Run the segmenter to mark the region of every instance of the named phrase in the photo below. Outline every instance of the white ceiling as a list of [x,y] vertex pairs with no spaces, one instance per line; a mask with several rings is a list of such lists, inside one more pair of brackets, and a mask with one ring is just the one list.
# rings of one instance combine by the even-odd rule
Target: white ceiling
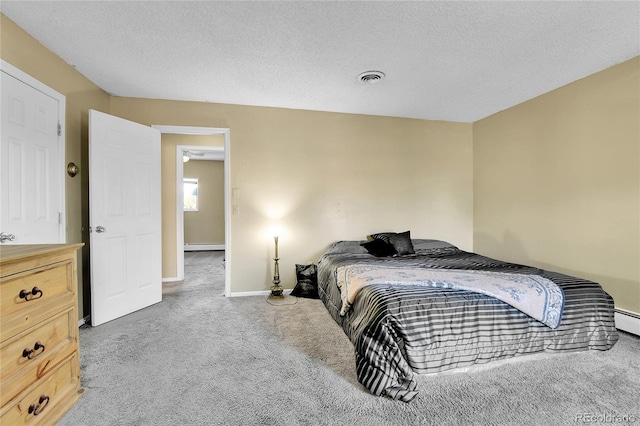
[[[303,2],[101,1],[52,1],[38,2],[1,0],[0,11],[108,93],[117,96],[215,102],[467,122],[477,120],[624,61],[640,54],[640,1],[498,2],[376,2],[307,1]],[[382,70],[387,77],[375,86],[358,83],[357,76],[367,70]]]

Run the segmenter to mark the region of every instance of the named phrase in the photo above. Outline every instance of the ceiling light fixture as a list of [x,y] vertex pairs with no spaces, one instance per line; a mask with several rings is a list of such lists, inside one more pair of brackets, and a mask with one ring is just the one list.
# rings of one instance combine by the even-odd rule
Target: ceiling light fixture
[[385,78],[385,74],[383,72],[379,71],[368,71],[361,73],[358,77],[358,81],[359,81],[363,84],[373,84],[377,83],[381,81]]
[[183,162],[188,162],[191,158],[196,157],[204,157],[206,153],[202,152],[192,151],[185,151],[187,150],[183,151]]

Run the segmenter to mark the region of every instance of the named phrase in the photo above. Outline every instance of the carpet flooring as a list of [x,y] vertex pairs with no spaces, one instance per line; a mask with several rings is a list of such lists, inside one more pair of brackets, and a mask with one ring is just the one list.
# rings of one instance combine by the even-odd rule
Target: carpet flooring
[[434,425],[555,425],[594,423],[640,424],[640,337],[624,333],[611,351],[532,356],[523,361],[504,363],[470,372],[418,377],[419,395],[410,404],[373,396],[356,381],[353,346],[319,301],[288,296],[282,301],[267,303],[267,297],[224,297],[223,258],[218,252],[192,252],[185,255],[185,282],[163,286],[163,302],[94,328],[84,325],[80,331],[81,373],[85,395],[61,420],[59,425]]

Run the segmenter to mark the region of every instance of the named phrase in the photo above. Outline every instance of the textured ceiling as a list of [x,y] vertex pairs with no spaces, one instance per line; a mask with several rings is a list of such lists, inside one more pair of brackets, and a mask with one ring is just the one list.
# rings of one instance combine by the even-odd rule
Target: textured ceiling
[[[187,100],[470,122],[487,116],[631,58],[640,55],[640,2],[581,2],[450,2],[296,2],[88,1],[78,2],[56,1],[34,2],[1,0],[0,11],[108,93],[117,96]],[[356,77],[366,70],[382,70],[387,78],[375,85],[362,85]]]

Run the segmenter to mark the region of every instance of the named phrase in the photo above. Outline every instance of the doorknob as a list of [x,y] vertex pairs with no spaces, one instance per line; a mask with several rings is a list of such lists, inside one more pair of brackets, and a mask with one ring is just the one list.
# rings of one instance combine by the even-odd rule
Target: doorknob
[[0,243],[3,243],[7,241],[14,241],[15,239],[15,235],[13,234],[9,234],[2,232],[0,232]]
[[102,226],[97,226],[96,228],[96,232],[98,233],[102,233],[106,231],[106,229]]

